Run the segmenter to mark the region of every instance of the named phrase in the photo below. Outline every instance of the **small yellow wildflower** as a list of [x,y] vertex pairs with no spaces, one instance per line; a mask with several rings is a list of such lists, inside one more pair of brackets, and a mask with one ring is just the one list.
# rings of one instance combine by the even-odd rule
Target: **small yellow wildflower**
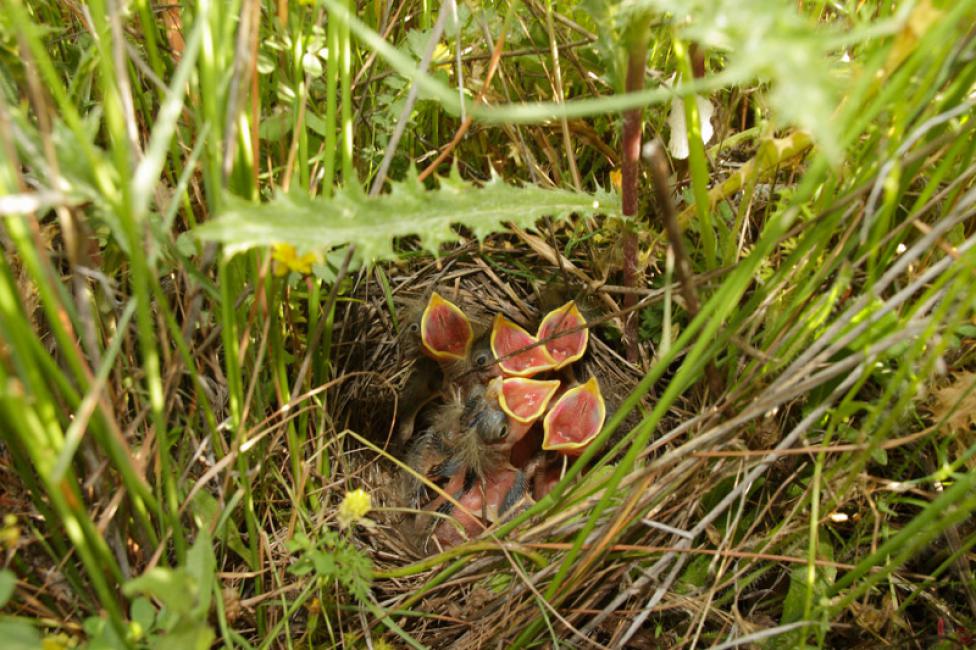
[[41,650],[66,650],[75,647],[76,643],[68,635],[63,633],[45,636],[41,642]]
[[372,508],[371,497],[365,490],[360,488],[346,493],[338,512],[338,519],[340,524],[343,528],[347,528],[357,523],[366,523],[365,516]]
[[306,607],[310,615],[314,616],[319,614],[321,611],[321,601],[316,597],[311,600]]
[[294,271],[304,275],[311,273],[313,264],[317,263],[319,259],[315,253],[307,253],[299,257],[294,246],[284,243],[274,244],[272,251],[272,258],[274,262],[274,274],[279,277],[286,275],[290,271]]
[[6,514],[3,519],[2,529],[0,527],[0,544],[12,549],[17,547],[19,543],[21,535],[21,530],[18,524],[17,517],[12,514]]
[[450,72],[451,68],[451,51],[447,46],[442,43],[438,42],[432,55],[431,63],[434,68]]
[[618,192],[621,191],[622,185],[622,169],[611,170],[609,175],[611,184]]

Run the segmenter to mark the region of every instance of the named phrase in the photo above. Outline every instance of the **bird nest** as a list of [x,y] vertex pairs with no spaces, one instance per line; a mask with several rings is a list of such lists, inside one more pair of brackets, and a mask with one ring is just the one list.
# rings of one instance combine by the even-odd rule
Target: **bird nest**
[[[330,414],[338,430],[353,430],[392,457],[409,463],[410,453],[416,454],[417,440],[440,408],[451,409],[451,388],[444,386],[437,365],[418,351],[418,324],[425,305],[434,291],[461,308],[472,324],[475,338],[485,339],[497,314],[534,333],[545,313],[572,299],[581,307],[588,325],[589,340],[584,357],[573,364],[579,384],[593,376],[601,388],[609,414],[633,389],[643,375],[636,366],[626,361],[614,343],[619,342],[620,312],[612,294],[579,271],[538,238],[523,233],[535,255],[516,252],[509,240],[499,237],[464,245],[436,260],[421,257],[400,266],[360,273],[350,297],[337,306],[334,354],[337,376],[344,379],[329,396]],[[422,507],[404,492],[403,470],[395,461],[372,466],[385,475],[376,476],[374,485],[385,486],[383,501],[399,508]],[[538,450],[542,434],[537,426],[534,441],[522,444],[523,461]],[[622,433],[630,430],[638,415],[632,412],[618,430]],[[419,406],[431,406],[429,416]]]
[[506,268],[493,259],[492,252],[513,255],[511,247],[490,239],[481,247],[470,243],[437,260],[421,260],[390,269],[360,274],[351,297],[337,307],[334,349],[337,376],[349,378],[336,389],[330,402],[331,414],[338,427],[352,429],[372,440],[395,449],[398,402],[419,359],[410,332],[431,292],[435,290],[462,307],[474,324],[477,333],[489,329],[493,315],[500,313],[520,326],[534,331],[544,313],[571,298],[580,303],[591,327],[588,351],[581,362],[584,369],[598,378],[611,406],[631,392],[643,374],[624,358],[617,346],[608,341],[607,332],[619,333],[618,309],[609,292],[603,292],[595,280],[587,284],[577,275],[567,277],[567,273],[544,258],[518,254],[519,265]]

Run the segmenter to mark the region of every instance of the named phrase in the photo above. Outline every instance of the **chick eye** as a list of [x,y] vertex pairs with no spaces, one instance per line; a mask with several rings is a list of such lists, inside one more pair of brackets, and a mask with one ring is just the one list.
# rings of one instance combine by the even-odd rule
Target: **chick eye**
[[474,366],[481,368],[487,366],[491,361],[491,355],[487,352],[480,352],[475,355],[474,360]]
[[412,322],[406,326],[406,331],[411,334],[417,334],[420,330],[420,324],[416,322]]
[[501,424],[497,429],[494,436],[492,436],[491,442],[499,442],[507,438],[508,434],[508,428],[507,424]]
[[508,428],[506,424],[488,423],[482,423],[483,426],[475,428],[478,434],[484,442],[491,444],[504,440],[508,434]]

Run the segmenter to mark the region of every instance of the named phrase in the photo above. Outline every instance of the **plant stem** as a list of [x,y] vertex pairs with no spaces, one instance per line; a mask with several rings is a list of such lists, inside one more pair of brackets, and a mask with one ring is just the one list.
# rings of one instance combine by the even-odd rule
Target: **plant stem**
[[[630,288],[636,288],[640,282],[638,264],[638,240],[636,219],[638,212],[638,170],[642,132],[642,108],[638,107],[625,112],[622,127],[622,183],[621,192],[623,217],[634,220],[625,227],[622,244],[623,252],[623,286]],[[641,15],[631,27],[625,90],[629,93],[643,90],[647,53],[647,26],[650,15]],[[638,316],[632,312],[624,319],[624,337],[627,358],[632,364],[638,361]],[[632,308],[638,302],[636,293],[629,293],[624,296],[623,309]]]

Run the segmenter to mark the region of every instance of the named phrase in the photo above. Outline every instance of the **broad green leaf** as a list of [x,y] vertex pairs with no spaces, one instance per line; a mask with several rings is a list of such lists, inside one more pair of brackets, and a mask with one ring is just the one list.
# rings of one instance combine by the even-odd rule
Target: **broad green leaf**
[[224,243],[228,255],[273,243],[292,244],[299,253],[326,250],[355,242],[357,259],[368,262],[393,258],[393,238],[416,235],[428,250],[436,254],[439,245],[459,239],[453,225],[463,225],[479,238],[503,229],[505,222],[511,222],[522,227],[532,227],[543,216],[565,217],[575,213],[583,216],[619,214],[619,196],[606,192],[591,194],[562,190],[549,190],[534,186],[514,187],[495,179],[481,188],[463,181],[455,174],[441,179],[439,189],[427,191],[413,172],[405,182],[394,183],[390,194],[368,198],[357,188],[345,188],[330,198],[313,198],[297,193],[281,194],[269,203],[255,204],[230,197],[224,202],[225,208],[215,219],[197,228],[194,233],[202,240]]
[[[203,490],[196,493],[191,501],[191,506],[199,528],[209,530],[214,528],[220,520],[222,512],[221,506],[209,492]],[[218,540],[223,542],[243,559],[248,560],[250,555],[242,540],[241,534],[236,526],[225,524],[214,530],[214,534]]]
[[105,618],[93,616],[87,618],[83,623],[83,628],[88,638],[86,650],[123,650],[132,647],[120,639],[112,625]]
[[215,635],[212,629],[206,624],[187,621],[179,626],[169,634],[159,637],[155,646],[158,650],[207,650],[212,645]]
[[807,589],[808,571],[807,567],[796,567],[790,571],[790,585],[786,596],[783,602],[782,619],[784,623],[794,622],[802,619],[805,598]]
[[155,622],[157,613],[156,609],[148,599],[144,597],[138,597],[132,600],[130,607],[130,617],[133,623],[138,624],[144,632],[150,630]]
[[127,582],[123,587],[123,593],[130,597],[136,594],[140,594],[157,598],[168,608],[180,613],[188,613],[192,608],[196,599],[196,583],[183,568],[171,569],[160,567],[155,567],[142,575]]
[[205,528],[199,531],[197,538],[187,554],[186,572],[196,583],[197,595],[199,600],[196,607],[196,613],[205,616],[209,609],[211,595],[215,580],[216,562],[213,550],[211,537]]
[[691,560],[683,571],[677,582],[676,590],[682,593],[690,593],[703,587],[708,582],[709,569],[711,558],[707,556],[702,555]]
[[320,78],[323,74],[322,62],[316,54],[311,52],[306,52],[302,58],[302,66],[304,71],[312,78]]
[[25,621],[15,620],[5,620],[0,622],[0,639],[3,639],[3,647],[10,650],[34,650],[41,647],[41,637],[37,630],[29,623]]
[[14,591],[16,584],[16,577],[10,570],[4,569],[0,571],[0,607],[3,607],[8,602]]

